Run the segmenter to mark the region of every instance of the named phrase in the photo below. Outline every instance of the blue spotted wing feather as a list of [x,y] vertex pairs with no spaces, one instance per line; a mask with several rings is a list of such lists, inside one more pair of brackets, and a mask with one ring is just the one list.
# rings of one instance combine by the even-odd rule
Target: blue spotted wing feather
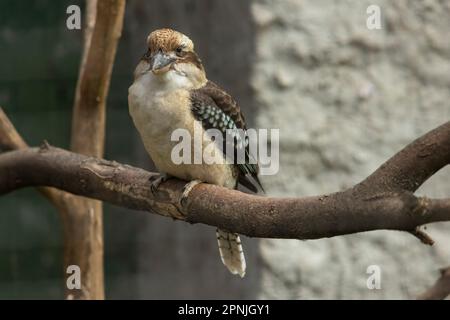
[[221,148],[226,156],[227,143],[231,143],[234,150],[234,159],[238,159],[236,156],[240,150],[245,156],[245,161],[239,161],[236,165],[239,173],[238,182],[254,192],[258,192],[258,188],[264,190],[258,178],[258,165],[252,156],[249,152],[249,143],[247,135],[245,134],[246,130],[245,120],[241,111],[235,100],[221,88],[212,82],[210,80],[204,87],[191,91],[191,108],[195,118],[200,121],[205,129],[216,129],[221,132],[224,143]]

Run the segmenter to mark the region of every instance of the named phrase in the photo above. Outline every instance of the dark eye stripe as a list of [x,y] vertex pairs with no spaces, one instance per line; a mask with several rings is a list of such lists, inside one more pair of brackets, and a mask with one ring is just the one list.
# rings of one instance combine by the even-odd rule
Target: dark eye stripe
[[183,59],[182,61],[187,63],[190,62],[197,66],[200,69],[204,68],[203,67],[201,61],[195,52],[186,52],[184,51]]

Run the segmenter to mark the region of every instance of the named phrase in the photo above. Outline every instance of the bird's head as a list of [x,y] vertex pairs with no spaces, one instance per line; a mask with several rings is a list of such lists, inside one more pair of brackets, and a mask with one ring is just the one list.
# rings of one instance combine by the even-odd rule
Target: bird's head
[[147,51],[141,60],[136,72],[141,74],[150,72],[156,77],[169,80],[173,78],[167,75],[173,74],[179,77],[185,77],[194,83],[206,81],[205,72],[201,61],[195,52],[193,42],[186,35],[171,29],[159,29],[150,33],[147,39]]

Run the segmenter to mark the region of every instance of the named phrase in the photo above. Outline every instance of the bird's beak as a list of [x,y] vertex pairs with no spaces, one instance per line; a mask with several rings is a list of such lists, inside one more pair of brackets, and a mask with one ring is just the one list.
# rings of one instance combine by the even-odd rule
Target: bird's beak
[[175,61],[175,59],[159,50],[151,59],[150,62],[151,70],[154,74],[158,74],[162,73],[167,72],[170,68],[171,63]]

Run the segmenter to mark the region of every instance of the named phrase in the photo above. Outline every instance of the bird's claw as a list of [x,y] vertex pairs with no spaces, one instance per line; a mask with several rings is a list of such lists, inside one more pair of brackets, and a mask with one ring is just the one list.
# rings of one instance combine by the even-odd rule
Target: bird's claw
[[189,193],[190,193],[195,186],[203,182],[199,180],[192,180],[183,187],[183,191],[179,202],[182,207],[184,207],[188,198]]
[[163,173],[158,176],[158,177],[151,181],[150,186],[151,191],[153,195],[156,195],[158,189],[161,184],[162,183],[170,179],[171,177],[171,176],[165,173]]

